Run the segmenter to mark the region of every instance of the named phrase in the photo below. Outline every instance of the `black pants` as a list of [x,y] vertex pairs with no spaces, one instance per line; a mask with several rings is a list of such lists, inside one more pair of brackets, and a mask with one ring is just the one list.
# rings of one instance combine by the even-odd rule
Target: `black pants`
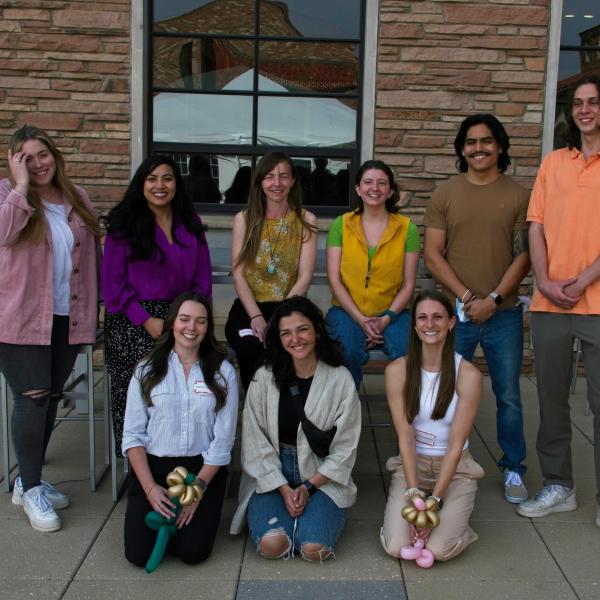
[[[187,564],[197,564],[207,559],[211,552],[217,532],[226,488],[227,468],[221,467],[209,485],[190,523],[179,530],[170,540],[168,550]],[[146,525],[145,520],[146,514],[153,510],[137,478],[134,475],[129,489],[124,531],[124,545],[126,559],[137,566],[144,567],[150,556],[156,540],[157,532]],[[158,457],[148,454],[148,462],[155,481],[159,485],[166,487],[166,475],[177,466],[184,466],[190,473],[198,474],[203,464],[202,456],[186,457]]]
[[[254,335],[242,336],[238,335],[240,330],[251,328],[250,317],[246,312],[240,300],[236,298],[231,309],[225,327],[225,334],[228,342],[235,352],[243,386],[246,391],[258,366],[262,363],[265,357],[265,347]],[[278,306],[280,302],[259,302],[257,304],[267,323]]]
[[[0,369],[4,374],[13,392],[14,400],[12,419],[12,429],[13,441],[24,491],[40,484],[42,467],[46,450],[53,430],[58,405],[65,381],[71,372],[80,346],[68,344],[69,326],[69,316],[54,315],[50,346],[8,344],[0,343]],[[44,390],[46,393],[35,398],[28,396],[23,392]]]

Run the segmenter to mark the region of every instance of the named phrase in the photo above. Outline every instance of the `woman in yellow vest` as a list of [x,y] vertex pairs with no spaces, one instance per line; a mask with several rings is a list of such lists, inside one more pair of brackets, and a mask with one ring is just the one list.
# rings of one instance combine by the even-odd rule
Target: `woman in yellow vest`
[[362,366],[368,359],[368,350],[380,346],[391,360],[406,354],[410,316],[407,307],[413,295],[421,246],[417,228],[408,218],[398,214],[397,204],[399,193],[391,170],[384,162],[371,160],[361,166],[356,177],[357,208],[336,218],[332,224],[327,238],[327,264],[328,280],[333,293],[332,306],[326,318],[333,336],[338,338],[342,345],[346,363],[358,388],[362,379]]

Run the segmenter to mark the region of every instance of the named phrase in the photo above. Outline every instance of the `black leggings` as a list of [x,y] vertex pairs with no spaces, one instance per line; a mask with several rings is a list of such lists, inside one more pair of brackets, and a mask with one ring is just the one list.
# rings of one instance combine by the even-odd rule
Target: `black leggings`
[[[211,553],[218,527],[226,488],[227,468],[221,467],[209,485],[190,523],[182,528],[170,539],[168,549],[187,564],[197,564],[207,559]],[[138,567],[144,567],[150,556],[156,540],[157,532],[146,525],[145,520],[146,514],[153,510],[137,478],[134,475],[129,489],[124,531],[124,546],[126,559]],[[184,466],[190,473],[198,474],[203,464],[202,456],[186,457],[158,457],[148,454],[148,463],[155,481],[159,485],[166,487],[166,475],[177,466]]]
[[[0,369],[4,374],[13,392],[14,400],[12,419],[12,429],[13,441],[24,491],[40,484],[42,468],[46,450],[53,430],[58,406],[64,384],[72,369],[79,350],[79,345],[68,344],[69,324],[69,316],[54,315],[50,346],[6,344],[0,342]],[[31,397],[23,392],[43,391],[44,393]]]
[[[231,309],[225,327],[225,335],[230,346],[235,351],[241,379],[245,391],[246,391],[258,366],[262,363],[266,355],[264,345],[254,335],[240,336],[239,331],[251,328],[250,316],[246,312],[240,300],[236,298]],[[258,308],[268,322],[280,302],[258,302]]]

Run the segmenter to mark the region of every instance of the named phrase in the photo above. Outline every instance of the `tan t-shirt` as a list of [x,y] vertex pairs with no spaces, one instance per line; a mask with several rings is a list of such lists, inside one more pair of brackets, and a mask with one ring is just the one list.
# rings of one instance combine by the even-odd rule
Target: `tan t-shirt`
[[[496,288],[513,259],[512,250],[513,231],[527,229],[526,216],[530,192],[504,174],[494,182],[483,186],[471,184],[463,173],[453,177],[436,189],[426,210],[424,222],[425,226],[446,231],[446,242],[445,257],[461,282],[480,298],[484,298]],[[502,308],[514,307],[518,289],[505,297]],[[444,291],[453,302],[455,295],[445,287]]]

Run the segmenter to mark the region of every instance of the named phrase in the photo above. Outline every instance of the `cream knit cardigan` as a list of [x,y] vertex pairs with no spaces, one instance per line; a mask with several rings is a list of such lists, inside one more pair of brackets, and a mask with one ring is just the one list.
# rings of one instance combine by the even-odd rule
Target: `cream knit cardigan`
[[[318,362],[305,407],[305,414],[319,429],[326,430],[336,426],[336,434],[330,446],[330,454],[323,460],[313,453],[300,425],[297,436],[297,445],[299,469],[302,480],[310,479],[317,471],[329,478],[329,482],[319,489],[326,493],[339,508],[348,508],[354,504],[356,497],[356,487],[351,477],[361,430],[361,412],[360,403],[352,377],[345,367],[332,367],[322,362]],[[279,458],[278,413],[280,391],[276,386],[272,372],[263,366],[257,372],[249,387],[243,413],[242,438],[242,475],[239,494],[239,504],[231,524],[230,533],[237,534],[242,531],[247,506],[253,492],[264,493],[274,490],[288,482],[283,475]]]

